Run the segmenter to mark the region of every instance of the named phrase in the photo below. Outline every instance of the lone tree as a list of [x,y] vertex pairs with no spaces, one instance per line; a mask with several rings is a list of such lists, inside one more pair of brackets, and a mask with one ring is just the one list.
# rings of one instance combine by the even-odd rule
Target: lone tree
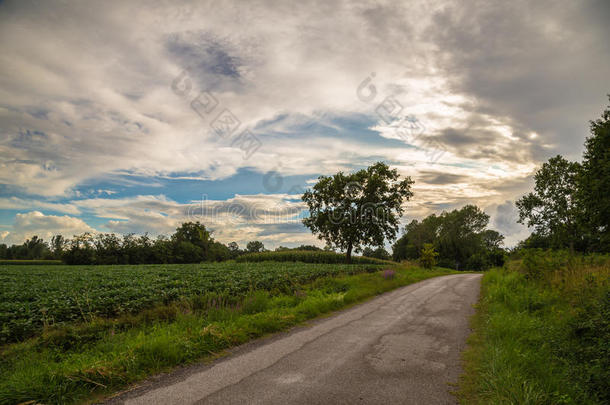
[[351,255],[353,250],[359,251],[362,246],[383,246],[385,239],[393,240],[398,232],[399,220],[403,213],[402,203],[412,198],[411,186],[413,182],[409,176],[401,180],[396,169],[390,169],[384,162],[379,162],[369,167],[347,175],[341,171],[332,176],[320,176],[317,183],[303,194],[302,200],[307,204],[310,216],[302,221],[318,238],[326,241],[329,246],[345,250],[347,263],[351,263]]

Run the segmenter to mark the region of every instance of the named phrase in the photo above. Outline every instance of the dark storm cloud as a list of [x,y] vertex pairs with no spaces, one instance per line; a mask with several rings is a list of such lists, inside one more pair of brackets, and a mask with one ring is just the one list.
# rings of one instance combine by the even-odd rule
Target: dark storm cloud
[[[445,149],[459,156],[470,159],[503,160],[501,161],[520,163],[531,161],[533,154],[537,151],[542,150],[541,146],[534,143],[530,140],[523,137],[516,142],[507,138],[497,130],[489,127],[490,123],[485,126],[476,124],[472,122],[468,122],[466,128],[455,128],[451,127],[440,130],[436,135],[425,136],[426,142],[432,142],[443,145]],[[513,132],[512,139],[518,138]]]
[[512,126],[527,131],[535,131],[541,136],[541,140],[557,146],[555,151],[533,150],[537,158],[557,152],[574,155],[581,150],[582,140],[588,128],[588,120],[596,117],[604,104],[608,86],[608,75],[610,63],[610,25],[608,19],[610,4],[605,1],[572,2],[568,1],[474,1],[455,3],[436,13],[433,18],[433,24],[427,32],[440,49],[439,64],[446,70],[455,90],[475,97],[477,102],[474,106],[477,111],[503,117],[510,121]]
[[204,32],[188,32],[186,33],[174,33],[168,37],[165,45],[170,57],[175,58],[177,62],[193,76],[199,79],[199,84],[207,89],[217,89],[230,84],[235,84],[240,78],[239,68],[243,62],[235,55],[233,51],[229,49],[229,45],[209,34]]

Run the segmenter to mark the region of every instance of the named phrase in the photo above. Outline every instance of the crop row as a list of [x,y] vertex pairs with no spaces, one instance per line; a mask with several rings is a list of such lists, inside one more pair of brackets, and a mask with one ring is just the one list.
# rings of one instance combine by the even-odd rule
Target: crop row
[[299,285],[321,277],[356,273],[379,268],[374,265],[345,265],[263,262],[259,263],[216,263],[184,265],[83,266],[0,266],[0,343],[20,340],[41,332],[44,326],[75,322],[88,321],[95,317],[112,317],[128,313],[136,313],[146,308],[185,298],[213,293],[229,296],[239,296],[255,290],[282,291],[292,291]]

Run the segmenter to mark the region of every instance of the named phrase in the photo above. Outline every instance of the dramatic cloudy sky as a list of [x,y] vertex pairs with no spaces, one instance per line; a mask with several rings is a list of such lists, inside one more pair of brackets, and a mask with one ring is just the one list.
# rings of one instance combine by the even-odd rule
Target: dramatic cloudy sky
[[318,175],[358,169],[381,159],[415,180],[415,198],[407,204],[405,221],[475,202],[492,216],[491,225],[506,235],[509,246],[528,232],[516,223],[514,201],[531,187],[533,170],[549,157],[559,153],[579,160],[589,120],[600,116],[610,90],[610,4],[606,1],[499,1],[259,2],[202,1],[185,4],[171,1],[33,2],[20,0],[0,2],[0,239],[10,244],[35,234],[48,238],[57,232],[68,236],[86,231],[170,233],[184,219],[199,219],[214,230],[215,237],[224,242],[260,239],[269,247],[316,242],[299,220],[303,213],[299,195]]

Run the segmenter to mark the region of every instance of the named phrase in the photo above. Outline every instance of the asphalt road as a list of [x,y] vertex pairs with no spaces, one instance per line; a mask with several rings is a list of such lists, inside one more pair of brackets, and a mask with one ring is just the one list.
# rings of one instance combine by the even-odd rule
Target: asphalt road
[[460,354],[469,333],[468,318],[474,311],[472,307],[478,296],[481,276],[477,274],[460,274],[430,279],[396,290],[312,324],[269,339],[264,339],[238,349],[229,356],[211,364],[196,366],[152,380],[140,388],[117,397],[110,403],[139,404],[357,404],[444,404],[457,402],[449,392],[451,388],[448,383],[456,383],[460,372]]

